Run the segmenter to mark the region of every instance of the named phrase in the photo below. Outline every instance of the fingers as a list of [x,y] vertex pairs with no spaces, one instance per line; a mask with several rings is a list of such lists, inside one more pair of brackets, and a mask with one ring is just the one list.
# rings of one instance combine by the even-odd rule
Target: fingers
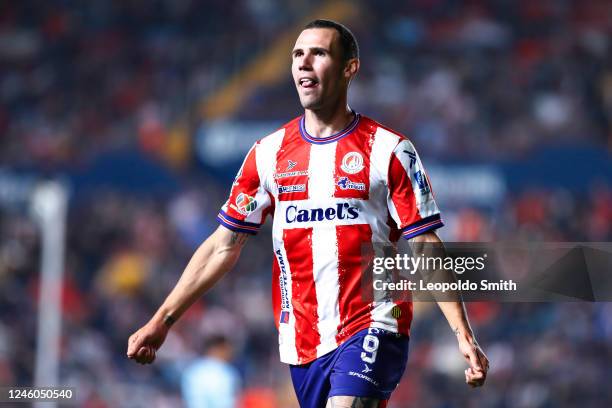
[[128,358],[133,358],[144,342],[144,338],[140,337],[139,332],[135,333],[131,336],[130,337],[128,341],[128,345],[127,354]]
[[469,359],[470,368],[474,371],[482,371],[484,370],[484,366],[481,362],[477,353],[477,351],[476,347],[472,347],[467,353],[468,361]]
[[135,360],[140,363],[143,364],[150,364],[154,361],[156,356],[155,354],[155,350],[151,347],[147,346],[148,347],[141,347],[138,351],[135,356]]
[[146,345],[148,338],[147,336],[143,336],[138,332],[137,332],[131,336],[128,341],[127,357],[134,360],[139,363],[144,364],[148,364],[152,363],[155,359],[155,349],[149,345]]
[[478,387],[483,385],[485,381],[486,377],[486,373],[483,371],[476,371],[471,368],[471,367],[467,369],[466,368],[465,373],[466,383],[472,387]]
[[484,354],[480,348],[477,348],[477,354],[481,367],[485,370],[483,371],[487,372],[489,368],[489,363],[488,359]]

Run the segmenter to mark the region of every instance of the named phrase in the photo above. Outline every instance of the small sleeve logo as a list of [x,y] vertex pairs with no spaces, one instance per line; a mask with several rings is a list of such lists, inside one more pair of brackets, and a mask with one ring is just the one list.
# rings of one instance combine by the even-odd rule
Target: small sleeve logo
[[239,212],[244,215],[247,215],[253,212],[257,207],[257,202],[254,197],[248,195],[244,193],[240,193],[236,198],[236,205]]

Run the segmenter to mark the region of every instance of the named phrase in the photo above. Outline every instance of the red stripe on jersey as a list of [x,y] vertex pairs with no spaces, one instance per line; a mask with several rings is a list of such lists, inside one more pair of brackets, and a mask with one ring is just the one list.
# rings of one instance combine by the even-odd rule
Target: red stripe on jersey
[[369,224],[361,224],[359,225],[348,225],[336,226],[336,230],[338,246],[338,271],[339,293],[338,297],[340,320],[336,340],[338,344],[342,343],[347,337],[360,330],[369,326],[371,322],[371,303],[367,300],[362,292],[366,288],[362,288],[362,279],[364,270],[371,261],[374,255],[373,248],[371,243],[372,231]]
[[317,328],[318,316],[318,304],[313,272],[312,237],[312,228],[297,228],[295,229],[284,229],[283,234],[284,247],[292,249],[287,251],[287,256],[292,278],[292,296],[291,301],[295,319],[296,341],[296,346],[299,362],[310,361],[316,358],[316,348],[320,343],[320,335]]
[[349,198],[368,199],[369,194],[370,174],[370,158],[371,150],[374,139],[374,133],[360,128],[351,135],[342,139],[337,143],[336,154],[336,162],[334,178],[335,188],[334,197],[341,198]]
[[298,132],[294,129],[293,131],[288,131],[285,135],[276,156],[276,170],[274,176],[279,201],[286,201],[303,200],[308,199],[308,175],[310,156],[310,146],[301,139]]
[[411,180],[408,174],[395,154],[392,154],[390,160],[388,179],[389,192],[393,203],[397,211],[401,224],[397,227],[401,229],[405,226],[418,221],[422,218],[418,210]]

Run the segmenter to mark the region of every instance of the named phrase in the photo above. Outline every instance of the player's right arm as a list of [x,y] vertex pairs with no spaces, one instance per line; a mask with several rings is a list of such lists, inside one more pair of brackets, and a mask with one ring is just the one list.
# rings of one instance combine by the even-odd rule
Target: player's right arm
[[221,225],[194,253],[177,283],[150,321],[130,336],[128,342],[127,357],[143,364],[154,362],[155,352],[162,344],[172,324],[199,298],[234,266],[248,237],[247,233],[233,231]]
[[235,179],[228,199],[222,207],[217,217],[221,225],[195,252],[176,285],[150,321],[132,335],[128,341],[127,357],[144,364],[151,363],[155,358],[155,352],[162,344],[171,325],[200,297],[234,266],[246,241],[249,234],[253,235],[258,232],[272,208],[271,198],[263,183],[257,157],[261,154],[259,141],[249,151]]

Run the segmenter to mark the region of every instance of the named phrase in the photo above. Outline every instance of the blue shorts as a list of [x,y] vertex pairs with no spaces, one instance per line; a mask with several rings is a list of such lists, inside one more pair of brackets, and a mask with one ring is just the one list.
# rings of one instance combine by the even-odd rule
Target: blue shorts
[[333,351],[307,364],[301,365],[291,365],[290,370],[293,384],[301,408],[314,408],[325,407],[328,398],[335,396],[352,396],[376,398],[382,400],[388,400],[392,392],[398,384],[405,369],[407,361],[409,337],[370,327],[355,334]]

